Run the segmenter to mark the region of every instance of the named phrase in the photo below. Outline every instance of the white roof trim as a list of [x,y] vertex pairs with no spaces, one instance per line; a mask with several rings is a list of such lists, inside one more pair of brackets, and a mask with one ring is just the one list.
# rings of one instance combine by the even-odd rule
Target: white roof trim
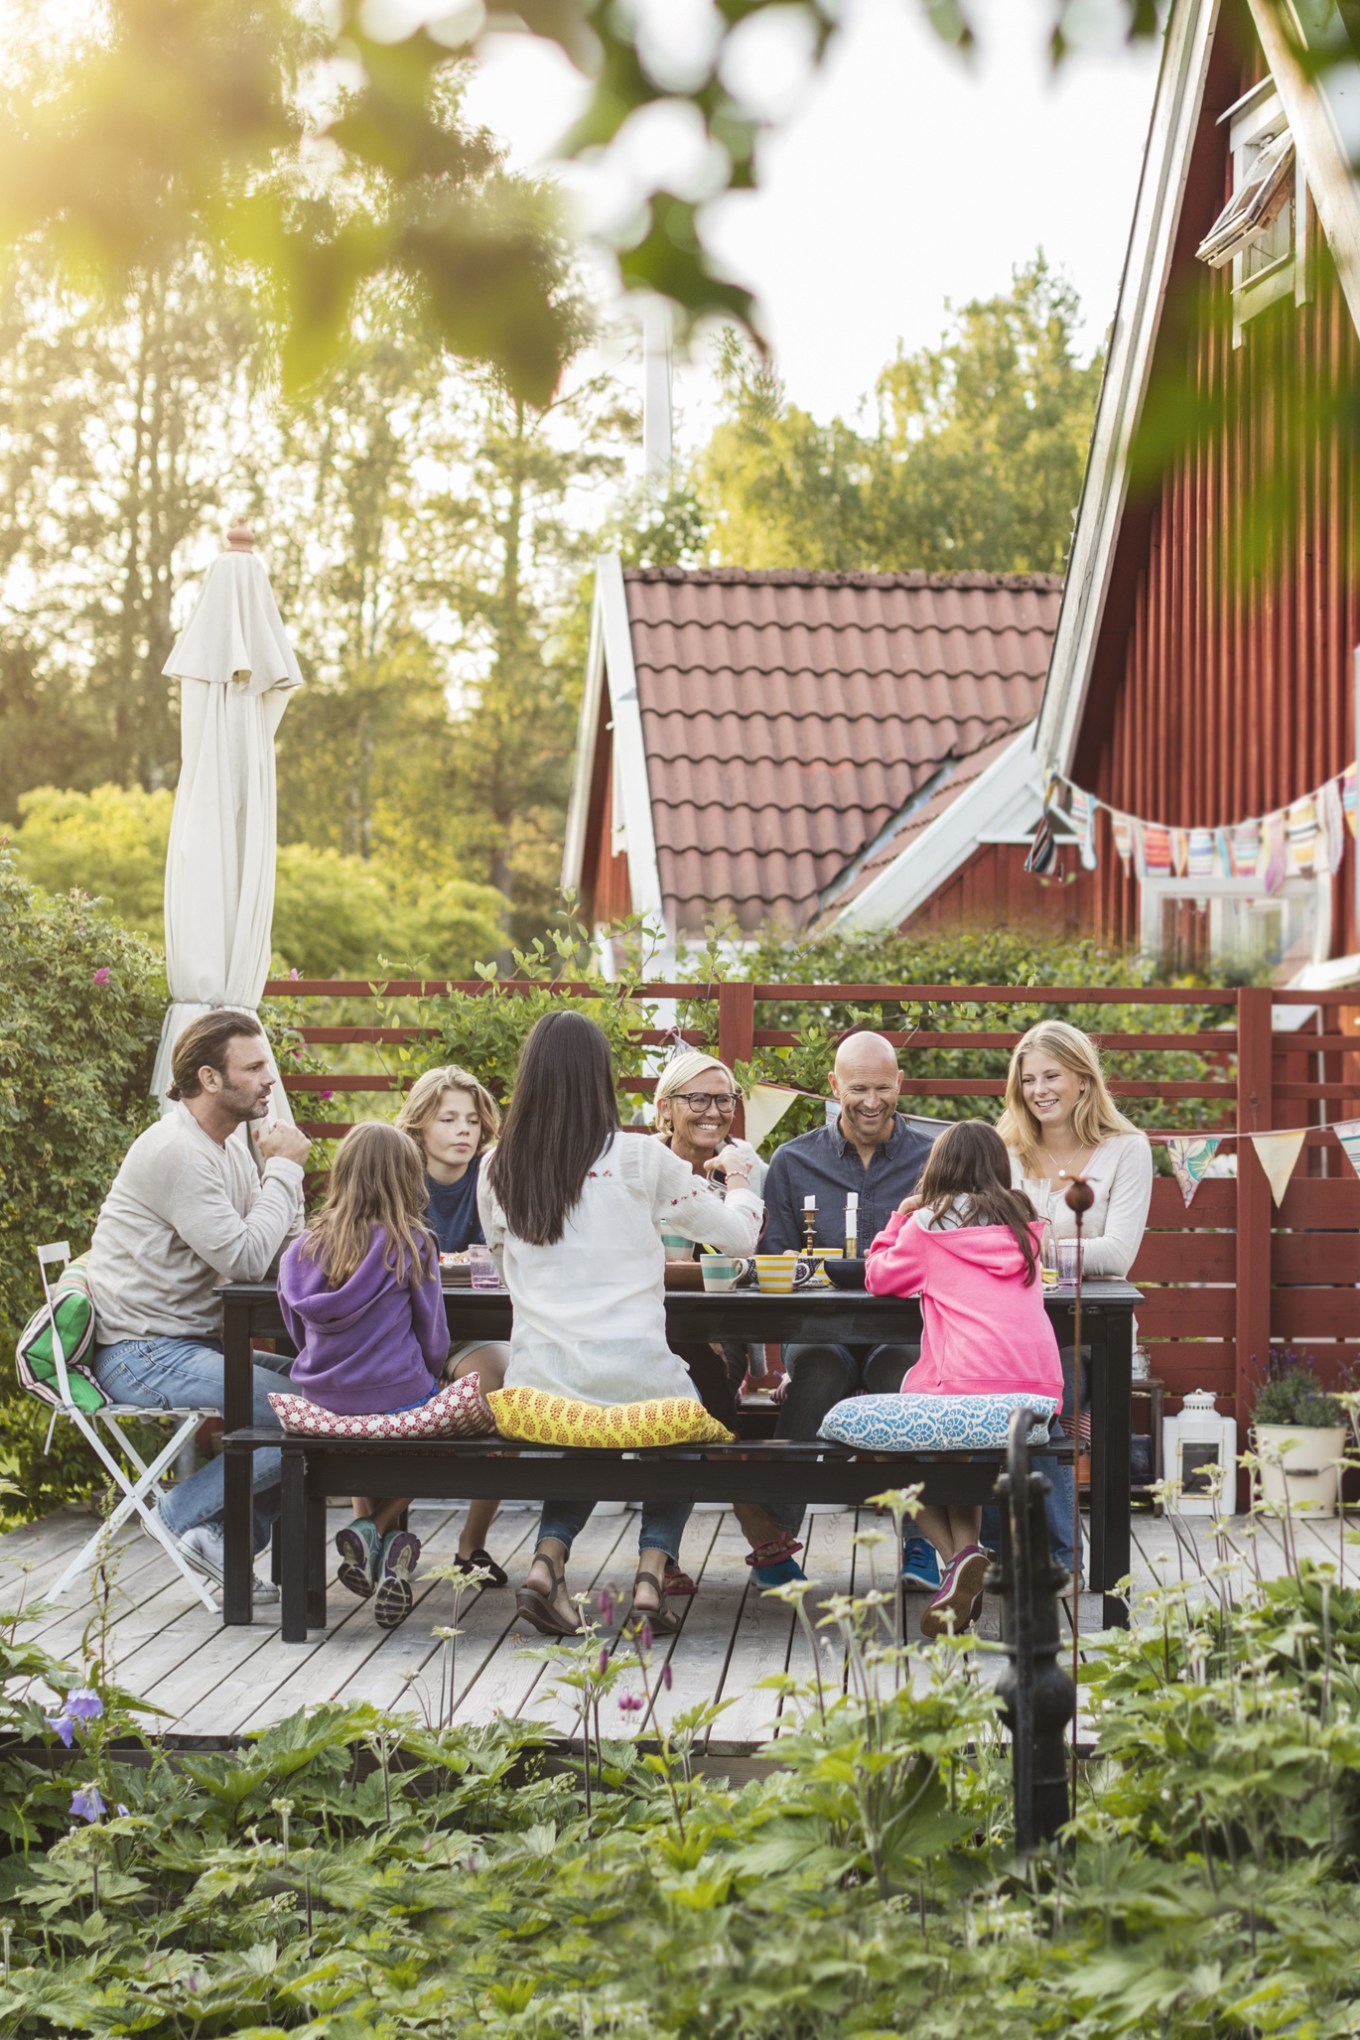
[[597,557],[589,652],[578,734],[577,752],[564,846],[563,884],[580,888],[584,855],[586,822],[602,688],[607,690],[613,733],[616,784],[621,788],[632,911],[673,936],[664,915],[642,728],[622,566],[617,554]]
[[1000,832],[1031,833],[1041,811],[1041,792],[1035,768],[1032,727],[1026,727],[954,801],[827,925],[836,933],[869,932],[899,927],[924,905],[956,872],[983,840],[983,830],[994,841]]
[[[1169,275],[1189,160],[1197,133],[1219,0],[1173,0],[1119,301],[1036,738],[1037,758],[1060,772],[1069,773],[1086,702],[1127,493],[1127,455],[1144,403]],[[1295,45],[1346,47],[1344,32],[1330,0],[1249,0],[1251,14],[1294,137],[1297,153],[1353,317],[1360,329],[1360,188],[1350,158],[1360,159],[1360,64],[1341,60],[1310,81],[1297,60]],[[1309,34],[1300,26],[1300,4],[1311,18]]]
[[1146,395],[1179,220],[1186,172],[1195,137],[1218,12],[1217,0],[1177,0],[1169,21],[1123,277],[1036,738],[1038,758],[1068,772],[1086,698],[1127,492],[1127,456]]

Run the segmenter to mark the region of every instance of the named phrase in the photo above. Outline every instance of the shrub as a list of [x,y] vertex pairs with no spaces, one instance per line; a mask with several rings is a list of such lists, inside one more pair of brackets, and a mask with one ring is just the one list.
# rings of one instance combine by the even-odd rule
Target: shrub
[[1345,1423],[1345,1413],[1341,1402],[1321,1386],[1310,1362],[1286,1350],[1271,1352],[1253,1403],[1252,1420],[1255,1425],[1290,1425],[1302,1428],[1332,1429]]
[[[33,1247],[54,1239],[69,1239],[74,1253],[87,1246],[100,1203],[131,1141],[155,1117],[148,1087],[167,998],[159,954],[152,944],[115,921],[82,894],[45,897],[18,876],[6,846],[0,845],[0,1346],[7,1385],[13,1381],[8,1359],[22,1325],[41,1299]],[[20,1489],[24,1516],[36,1515],[92,1481],[89,1454],[66,1443],[70,1426],[59,1426],[52,1459],[41,1456],[45,1423],[41,1406],[11,1388],[0,1403],[0,1471]]]

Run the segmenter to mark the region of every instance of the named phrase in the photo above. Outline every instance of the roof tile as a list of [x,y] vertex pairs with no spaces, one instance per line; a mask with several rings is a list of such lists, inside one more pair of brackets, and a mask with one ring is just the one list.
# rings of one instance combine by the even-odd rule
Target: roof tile
[[[770,924],[802,928],[863,852],[943,766],[992,748],[1037,713],[1062,586],[1053,576],[813,574],[799,571],[629,570],[625,582],[663,898],[671,925],[693,935],[710,923],[735,920],[746,933]],[[879,866],[877,852],[844,895],[850,898]],[[960,767],[935,799],[964,783]]]

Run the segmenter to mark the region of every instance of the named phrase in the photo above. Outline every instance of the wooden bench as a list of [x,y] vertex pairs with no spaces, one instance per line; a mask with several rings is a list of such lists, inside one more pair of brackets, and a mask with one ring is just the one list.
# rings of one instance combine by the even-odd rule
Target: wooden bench
[[[964,1454],[869,1454],[821,1441],[793,1443],[746,1435],[733,1444],[673,1447],[630,1453],[599,1449],[571,1450],[513,1443],[497,1437],[390,1442],[286,1436],[282,1442],[281,1588],[282,1641],[297,1644],[326,1622],[327,1561],[324,1513],[328,1496],[359,1493],[448,1500],[484,1497],[533,1501],[588,1495],[598,1501],[635,1499],[644,1485],[651,1496],[695,1502],[800,1501],[856,1506],[887,1490],[921,1484],[925,1503],[977,1505],[990,1501],[1006,1456],[1002,1450]],[[228,1434],[224,1447],[242,1454],[279,1441],[274,1433],[251,1429]],[[1072,1457],[1070,1444],[1065,1441],[1030,1447],[1033,1464]]]

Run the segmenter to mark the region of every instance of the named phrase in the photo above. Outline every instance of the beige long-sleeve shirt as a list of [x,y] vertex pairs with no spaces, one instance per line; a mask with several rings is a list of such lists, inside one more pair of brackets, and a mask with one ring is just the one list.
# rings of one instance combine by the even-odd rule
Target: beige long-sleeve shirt
[[221,1340],[223,1315],[219,1287],[225,1280],[260,1280],[267,1274],[282,1246],[301,1229],[303,1171],[299,1164],[276,1156],[265,1163],[262,1178],[239,1139],[216,1142],[181,1102],[133,1143],[101,1208],[87,1264],[99,1345],[135,1338],[162,1337]]

